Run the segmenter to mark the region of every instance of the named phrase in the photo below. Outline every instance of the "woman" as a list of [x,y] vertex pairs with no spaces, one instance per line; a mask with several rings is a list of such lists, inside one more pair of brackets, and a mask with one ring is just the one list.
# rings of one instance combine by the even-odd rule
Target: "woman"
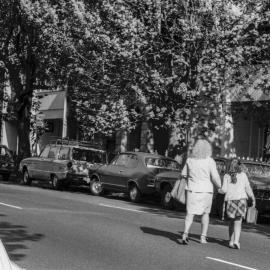
[[212,148],[209,142],[205,139],[198,139],[193,148],[190,156],[187,160],[185,165],[182,171],[182,176],[185,177],[187,182],[186,187],[186,208],[187,212],[185,220],[185,227],[184,232],[182,236],[182,240],[183,244],[188,244],[188,237],[189,231],[193,221],[195,215],[201,215],[201,235],[200,240],[202,244],[207,243],[206,237],[208,229],[209,221],[209,214],[211,209],[214,189],[215,184],[217,188],[221,188],[221,182],[220,177],[217,170],[215,161],[211,158],[212,152]]
[[246,214],[247,208],[247,201],[248,197],[252,199],[252,206],[255,207],[256,201],[247,176],[245,172],[245,168],[238,159],[233,159],[230,168],[229,173],[224,175],[224,179],[222,187],[219,191],[221,193],[225,193],[226,211],[227,218],[229,219],[229,247],[232,248],[240,249],[240,238],[242,221]]

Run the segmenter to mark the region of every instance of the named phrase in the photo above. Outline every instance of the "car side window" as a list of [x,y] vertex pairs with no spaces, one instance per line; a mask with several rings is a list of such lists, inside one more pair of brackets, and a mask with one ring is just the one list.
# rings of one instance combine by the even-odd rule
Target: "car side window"
[[59,147],[57,146],[51,146],[48,156],[48,158],[53,159],[58,159],[58,157]]
[[128,155],[126,154],[121,154],[121,156],[120,154],[116,160],[115,160],[113,164],[119,166],[126,166],[128,159]]
[[265,177],[269,177],[270,175],[270,166],[266,165],[264,165],[262,166],[263,170],[263,176]]
[[243,164],[246,166],[247,170],[248,176],[259,176],[263,174],[263,169],[261,165],[259,164],[253,164],[245,163],[247,164]]
[[61,160],[65,160],[69,159],[69,155],[70,149],[69,147],[61,147],[60,150],[59,155],[59,159]]
[[49,144],[48,146],[46,146],[43,150],[40,155],[41,158],[47,158],[49,153],[50,148]]
[[138,165],[138,157],[135,155],[128,155],[126,165],[124,165],[128,168],[136,168]]

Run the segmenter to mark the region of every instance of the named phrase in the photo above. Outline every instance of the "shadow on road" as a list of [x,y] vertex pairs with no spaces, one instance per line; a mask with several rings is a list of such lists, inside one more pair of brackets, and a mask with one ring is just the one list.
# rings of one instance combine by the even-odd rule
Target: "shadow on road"
[[[167,238],[174,242],[175,242],[178,244],[182,244],[181,238],[182,232],[179,232],[179,234],[174,233],[166,231],[160,230],[154,228],[148,227],[140,227],[143,232],[149,234],[153,235]],[[226,240],[218,238],[208,237],[207,238],[209,243],[216,243],[220,245],[228,247],[227,246],[228,244]],[[189,240],[192,242],[200,243],[200,235],[194,234],[189,234]]]
[[143,233],[145,233],[153,235],[167,238],[174,242],[178,244],[181,244],[180,238],[181,240],[181,235],[179,234],[174,233],[166,231],[160,230],[154,228],[148,227],[140,227],[141,231],[142,229]]
[[[152,208],[145,206],[146,207],[142,207],[138,208],[138,210],[146,212],[153,214],[164,215],[169,218],[176,218],[184,220],[185,218],[185,214],[186,214],[182,207],[179,210],[179,208],[175,211],[170,211],[162,209]],[[242,227],[242,231],[248,233],[255,233],[265,236],[270,239],[270,226],[265,224],[269,224],[270,223],[258,224],[248,224],[244,222],[243,221]],[[223,221],[218,218],[214,216],[213,215],[210,219],[210,224],[215,225],[223,226],[225,231],[228,227],[228,221]],[[213,238],[209,237],[211,238],[208,238],[209,242],[213,242],[217,243],[221,245],[227,245],[227,242],[222,239]],[[201,221],[199,216],[195,216],[194,218],[194,222],[200,223],[200,220]],[[194,237],[194,241],[198,240],[199,241],[200,236],[190,234],[192,235],[189,236]],[[171,233],[161,231],[161,235],[167,234],[171,235]],[[153,232],[159,233],[157,232],[159,231],[152,228],[148,228],[149,230],[152,229],[152,233]],[[269,216],[266,221],[263,222],[269,222]],[[138,207],[141,204],[137,204]]]
[[14,225],[8,222],[0,222],[0,238],[1,238],[10,258],[13,261],[19,261],[23,259],[26,255],[24,254],[22,250],[28,249],[27,244],[26,246],[26,241],[38,241],[42,239],[44,235],[40,234],[29,234],[27,231],[25,226],[18,225]]

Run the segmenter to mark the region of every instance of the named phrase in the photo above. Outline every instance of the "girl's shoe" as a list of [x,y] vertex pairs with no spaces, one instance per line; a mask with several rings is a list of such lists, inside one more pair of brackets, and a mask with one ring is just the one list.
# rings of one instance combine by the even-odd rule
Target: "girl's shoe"
[[230,241],[229,242],[229,248],[235,248],[234,245],[234,243]]
[[240,249],[240,243],[234,243],[234,248],[236,249]]
[[207,242],[206,235],[201,235],[200,240],[200,241],[202,244],[206,244]]
[[188,234],[187,233],[183,233],[182,236],[182,244],[184,245],[188,245],[189,239],[188,238]]

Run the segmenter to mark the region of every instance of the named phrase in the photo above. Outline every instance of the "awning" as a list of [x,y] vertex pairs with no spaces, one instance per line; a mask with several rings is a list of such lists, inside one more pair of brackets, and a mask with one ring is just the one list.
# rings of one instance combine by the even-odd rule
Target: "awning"
[[39,99],[40,101],[40,107],[39,111],[44,114],[44,119],[63,119],[64,109],[65,95],[65,91],[58,91],[60,92],[56,92],[48,93]]

